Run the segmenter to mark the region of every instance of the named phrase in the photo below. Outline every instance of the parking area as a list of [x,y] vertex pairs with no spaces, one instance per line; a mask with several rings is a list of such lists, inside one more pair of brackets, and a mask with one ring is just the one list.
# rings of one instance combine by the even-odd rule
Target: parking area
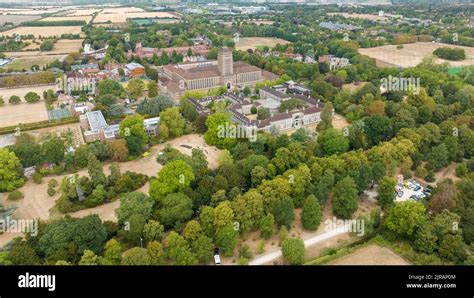
[[395,188],[396,196],[395,202],[396,201],[398,202],[410,200],[414,200],[418,201],[430,195],[431,193],[431,189],[423,187],[420,183],[413,179],[409,180],[406,180],[402,182],[397,184]]

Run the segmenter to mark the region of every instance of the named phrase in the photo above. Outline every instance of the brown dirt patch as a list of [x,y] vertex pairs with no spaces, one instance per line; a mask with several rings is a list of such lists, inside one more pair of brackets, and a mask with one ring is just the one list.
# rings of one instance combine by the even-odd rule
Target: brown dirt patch
[[374,244],[372,244],[359,249],[348,255],[340,258],[328,264],[332,265],[409,265],[411,264],[388,248],[384,247]]

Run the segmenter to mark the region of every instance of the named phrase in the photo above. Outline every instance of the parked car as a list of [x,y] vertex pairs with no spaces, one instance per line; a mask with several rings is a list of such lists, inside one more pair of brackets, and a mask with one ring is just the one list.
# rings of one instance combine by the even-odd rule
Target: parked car
[[215,247],[214,250],[214,259],[215,265],[221,265],[220,255],[220,251],[218,247]]

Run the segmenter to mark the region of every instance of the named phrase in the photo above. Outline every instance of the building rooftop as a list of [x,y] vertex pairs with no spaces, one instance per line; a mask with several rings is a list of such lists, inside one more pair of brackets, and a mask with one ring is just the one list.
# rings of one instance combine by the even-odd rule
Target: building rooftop
[[91,130],[98,130],[107,126],[109,126],[108,125],[101,111],[94,111],[90,112],[87,112],[86,115],[87,118],[89,123],[90,129]]
[[76,70],[93,69],[99,69],[99,68],[98,64],[92,63],[94,64],[87,64],[77,65],[73,65],[71,66],[71,70],[75,71]]

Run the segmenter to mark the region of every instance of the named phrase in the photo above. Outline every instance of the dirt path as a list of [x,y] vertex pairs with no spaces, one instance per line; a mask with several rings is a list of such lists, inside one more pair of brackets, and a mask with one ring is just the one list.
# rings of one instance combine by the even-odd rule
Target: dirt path
[[[304,240],[305,248],[307,248],[342,234],[347,234],[345,227],[342,227],[317,235]],[[276,250],[278,251],[271,252],[254,259],[248,265],[262,265],[270,263],[278,258],[282,257],[282,253],[280,249]]]
[[357,249],[357,250],[350,254],[342,257],[330,263],[330,265],[409,265],[411,264],[394,252],[388,248],[379,246],[379,245],[372,244],[372,245]]

